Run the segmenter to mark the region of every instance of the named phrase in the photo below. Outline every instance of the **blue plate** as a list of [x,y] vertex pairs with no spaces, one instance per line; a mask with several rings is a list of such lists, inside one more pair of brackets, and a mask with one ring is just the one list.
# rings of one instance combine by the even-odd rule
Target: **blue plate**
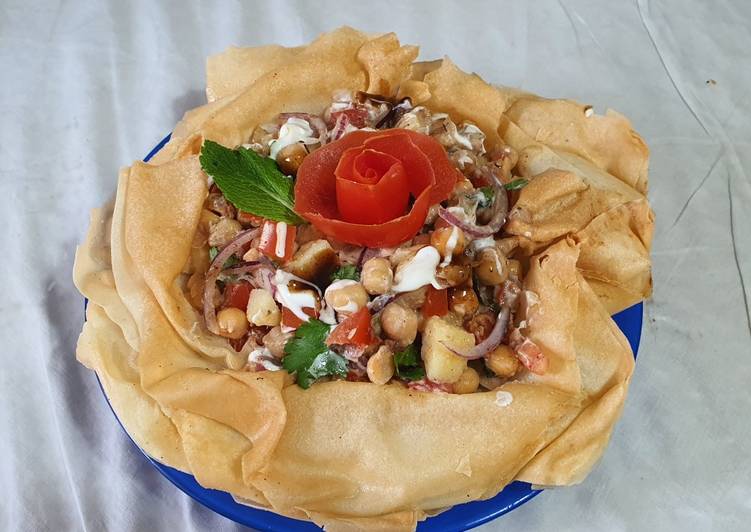
[[[202,487],[193,476],[160,463],[145,455],[162,474],[178,488],[206,507],[240,524],[262,531],[316,531],[320,529],[312,523],[284,517],[272,512],[253,508],[236,503],[228,493]],[[417,531],[464,531],[478,526],[511,511],[535,497],[543,490],[533,490],[530,484],[516,481],[507,486],[493,498],[482,501],[476,501],[455,506],[449,510],[418,524]],[[635,357],[639,346],[642,325],[643,305],[639,303],[613,316],[614,320],[627,338],[630,344]],[[169,140],[169,134],[147,155],[144,161],[151,159]]]

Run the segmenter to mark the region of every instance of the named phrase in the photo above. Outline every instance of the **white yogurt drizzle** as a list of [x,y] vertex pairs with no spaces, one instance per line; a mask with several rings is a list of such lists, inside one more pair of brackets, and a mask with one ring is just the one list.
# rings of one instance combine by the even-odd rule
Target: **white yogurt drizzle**
[[271,371],[276,371],[281,369],[281,367],[278,363],[274,362],[274,358],[270,351],[265,347],[259,347],[250,352],[248,356],[248,365],[259,364],[266,370]]
[[423,286],[430,284],[439,289],[440,287],[435,278],[436,270],[439,264],[441,257],[436,248],[431,246],[426,246],[417,251],[415,255],[397,269],[394,279],[395,283],[391,290],[397,293],[415,290]]
[[276,292],[275,297],[278,302],[292,312],[296,317],[305,322],[311,318],[302,310],[305,308],[316,308],[316,298],[313,290],[291,291],[288,286],[290,281],[295,280],[295,276],[282,270],[277,270],[275,276]]
[[443,260],[440,264],[441,267],[445,267],[449,265],[453,257],[453,253],[455,249],[458,242],[461,230],[457,226],[452,226],[452,230],[450,235],[446,242],[445,248],[445,252]]
[[280,258],[284,258],[286,249],[287,225],[285,222],[277,222],[276,227],[276,236],[275,255]]
[[271,158],[276,159],[278,152],[287,146],[300,142],[307,144],[314,144],[320,141],[314,136],[314,132],[307,121],[301,118],[295,117],[290,117],[280,128],[278,138],[270,142],[270,154]]
[[501,390],[496,392],[495,404],[500,407],[506,407],[512,404],[513,400],[513,395],[509,392]]

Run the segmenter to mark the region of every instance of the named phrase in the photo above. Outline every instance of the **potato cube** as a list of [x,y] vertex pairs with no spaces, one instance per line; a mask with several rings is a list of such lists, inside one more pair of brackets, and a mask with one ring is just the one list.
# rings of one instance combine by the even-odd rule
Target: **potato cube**
[[467,360],[454,354],[446,345],[454,349],[464,351],[473,347],[475,343],[474,335],[457,326],[453,325],[438,317],[434,316],[427,320],[423,333],[421,355],[425,365],[427,378],[437,383],[452,383],[458,380],[467,366]]
[[265,289],[254,289],[250,292],[247,309],[247,319],[252,325],[259,326],[275,326],[279,324],[281,319],[281,312],[277,305],[271,292]]

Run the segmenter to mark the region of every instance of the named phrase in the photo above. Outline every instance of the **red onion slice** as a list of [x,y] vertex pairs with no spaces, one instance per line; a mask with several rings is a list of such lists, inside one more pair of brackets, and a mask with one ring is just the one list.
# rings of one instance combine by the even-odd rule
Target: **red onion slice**
[[471,349],[465,352],[461,352],[454,349],[442,342],[445,347],[458,356],[469,360],[473,360],[483,358],[500,345],[506,333],[510,316],[510,308],[507,306],[503,306],[498,315],[495,325],[486,339]]
[[491,173],[490,177],[494,190],[493,216],[487,225],[481,226],[464,221],[456,215],[444,207],[439,207],[438,213],[440,217],[450,224],[459,228],[476,238],[481,238],[491,236],[500,231],[505,222],[508,211],[508,199],[506,191],[495,176]]
[[379,312],[389,303],[396,297],[396,294],[385,294],[376,297],[371,301],[367,304],[367,308],[374,314]]
[[345,134],[347,127],[350,123],[350,120],[346,113],[340,113],[337,117],[335,124],[330,134],[331,136],[331,141],[335,141],[341,138]]
[[259,230],[254,228],[241,232],[219,252],[211,263],[205,277],[205,283],[203,297],[203,303],[204,319],[208,330],[215,334],[219,334],[219,331],[216,319],[216,310],[213,303],[216,292],[216,282],[222,270],[224,263],[233,255],[242,249],[242,247],[258,235]]

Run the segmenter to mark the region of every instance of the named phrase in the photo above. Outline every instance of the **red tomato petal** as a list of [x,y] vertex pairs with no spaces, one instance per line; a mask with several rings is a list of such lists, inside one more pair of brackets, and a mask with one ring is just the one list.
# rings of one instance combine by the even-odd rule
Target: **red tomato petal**
[[[343,155],[335,171],[337,176],[336,181],[337,203],[342,220],[353,223],[366,224],[374,224],[383,223],[405,214],[409,200],[409,188],[403,165],[399,160],[387,154],[360,147],[348,149]],[[376,180],[361,175],[369,170],[376,176]]]
[[456,183],[462,177],[461,173],[448,158],[445,150],[438,141],[429,136],[408,130],[395,130],[404,132],[410,137],[412,141],[429,159],[433,169],[435,178],[435,184],[432,188],[431,197],[431,205],[438,203],[448,198]]
[[400,160],[404,166],[405,171],[409,181],[409,190],[415,198],[427,187],[432,187],[434,183],[434,172],[430,160],[410,138],[410,136],[402,133],[407,130],[386,130],[396,132],[388,135],[383,134],[369,138],[365,142],[364,147],[388,154]]

